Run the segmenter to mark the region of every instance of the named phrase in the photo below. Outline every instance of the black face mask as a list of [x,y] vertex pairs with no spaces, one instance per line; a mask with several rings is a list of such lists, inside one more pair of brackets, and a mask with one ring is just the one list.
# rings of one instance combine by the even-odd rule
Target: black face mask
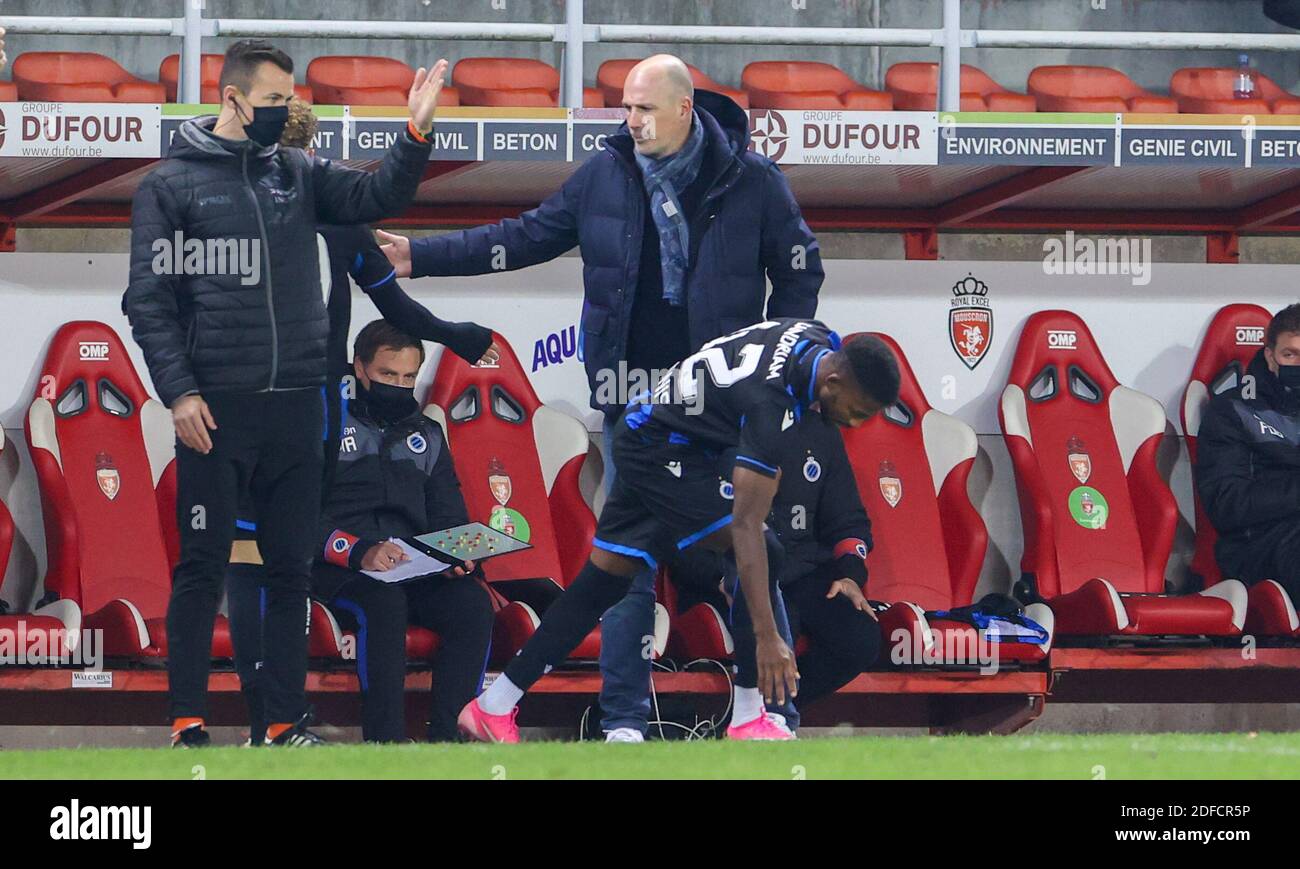
[[376,420],[385,423],[397,422],[413,415],[418,411],[419,405],[414,396],[414,389],[396,386],[371,380],[369,387],[362,386],[362,391],[367,407]]
[[1300,364],[1296,365],[1278,365],[1278,378],[1281,384],[1289,390],[1295,392],[1300,392]]
[[[253,107],[253,120],[243,125],[244,130],[250,140],[264,147],[268,147],[279,142],[288,120],[288,105],[275,106]],[[238,102],[233,102],[241,119],[247,116],[240,108]]]

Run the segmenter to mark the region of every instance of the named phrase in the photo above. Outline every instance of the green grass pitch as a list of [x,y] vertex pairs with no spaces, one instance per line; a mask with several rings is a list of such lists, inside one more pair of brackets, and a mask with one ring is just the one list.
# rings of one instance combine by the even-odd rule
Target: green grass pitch
[[608,746],[600,743],[536,742],[513,746],[457,745],[332,745],[306,750],[276,750],[227,747],[188,751],[165,749],[55,749],[40,751],[0,751],[0,778],[47,779],[306,779],[437,778],[478,779],[655,778],[773,779],[900,778],[1014,779],[1018,778],[1099,779],[1300,778],[1300,734],[1034,734],[999,737],[892,737],[814,738],[791,743],[731,743],[715,740]]

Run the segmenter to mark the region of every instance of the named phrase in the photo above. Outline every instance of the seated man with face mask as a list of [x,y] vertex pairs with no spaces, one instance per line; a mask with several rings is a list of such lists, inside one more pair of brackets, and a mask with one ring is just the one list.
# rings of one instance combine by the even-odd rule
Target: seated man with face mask
[[1239,387],[1216,395],[1207,410],[1199,436],[1197,487],[1207,514],[1220,536],[1216,546],[1216,559],[1225,575],[1250,585],[1269,578],[1279,582],[1295,602],[1300,600],[1300,304],[1293,304],[1275,315],[1266,331],[1265,344],[1252,360]]
[[405,635],[408,624],[423,626],[439,633],[442,642],[434,658],[429,738],[436,741],[456,739],[456,714],[480,692],[492,631],[493,613],[488,591],[462,568],[397,584],[384,583],[360,571],[388,571],[408,558],[389,538],[415,535],[467,523],[467,512],[442,428],[422,413],[413,393],[416,377],[425,357],[422,344],[381,319],[363,327],[354,344],[355,397],[344,401],[337,465],[322,505],[320,538],[312,574],[311,595],[325,602],[344,628],[355,631],[362,700],[362,733],[366,741],[400,741],[405,739],[404,686],[406,671]]

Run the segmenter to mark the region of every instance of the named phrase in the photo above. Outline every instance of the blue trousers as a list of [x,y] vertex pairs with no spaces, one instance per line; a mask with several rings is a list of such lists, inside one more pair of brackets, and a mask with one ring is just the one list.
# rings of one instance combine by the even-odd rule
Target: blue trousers
[[[600,726],[606,731],[627,727],[646,733],[651,712],[650,683],[655,614],[655,572],[647,569],[635,576],[628,594],[602,616],[600,665],[602,677],[600,704],[603,714]],[[603,434],[604,474],[603,483],[607,494],[611,491],[615,473],[611,458],[613,421],[607,419]],[[778,585],[774,594],[773,608],[777,626],[787,644],[794,647],[786,609]],[[734,607],[727,615],[733,632],[740,630],[752,631],[746,607]],[[788,698],[784,706],[770,710],[783,715],[792,728],[798,726],[800,716]]]

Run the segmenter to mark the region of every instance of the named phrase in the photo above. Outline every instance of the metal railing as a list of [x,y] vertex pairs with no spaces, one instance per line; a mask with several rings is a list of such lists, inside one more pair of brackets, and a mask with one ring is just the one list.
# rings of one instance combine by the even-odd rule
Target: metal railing
[[562,103],[570,108],[583,106],[583,45],[596,42],[710,44],[895,46],[941,49],[939,108],[944,111],[959,111],[961,52],[963,48],[1078,48],[1300,51],[1300,34],[1036,31],[962,29],[960,23],[960,0],[943,1],[942,26],[937,29],[586,24],[583,0],[566,0],[565,21],[559,24],[512,24],[481,22],[352,21],[204,18],[202,0],[184,0],[183,18],[129,18],[38,16],[0,16],[0,24],[11,34],[172,36],[182,38],[180,96],[187,104],[200,102],[202,39],[219,37],[378,38],[401,39],[550,41],[564,43]]

